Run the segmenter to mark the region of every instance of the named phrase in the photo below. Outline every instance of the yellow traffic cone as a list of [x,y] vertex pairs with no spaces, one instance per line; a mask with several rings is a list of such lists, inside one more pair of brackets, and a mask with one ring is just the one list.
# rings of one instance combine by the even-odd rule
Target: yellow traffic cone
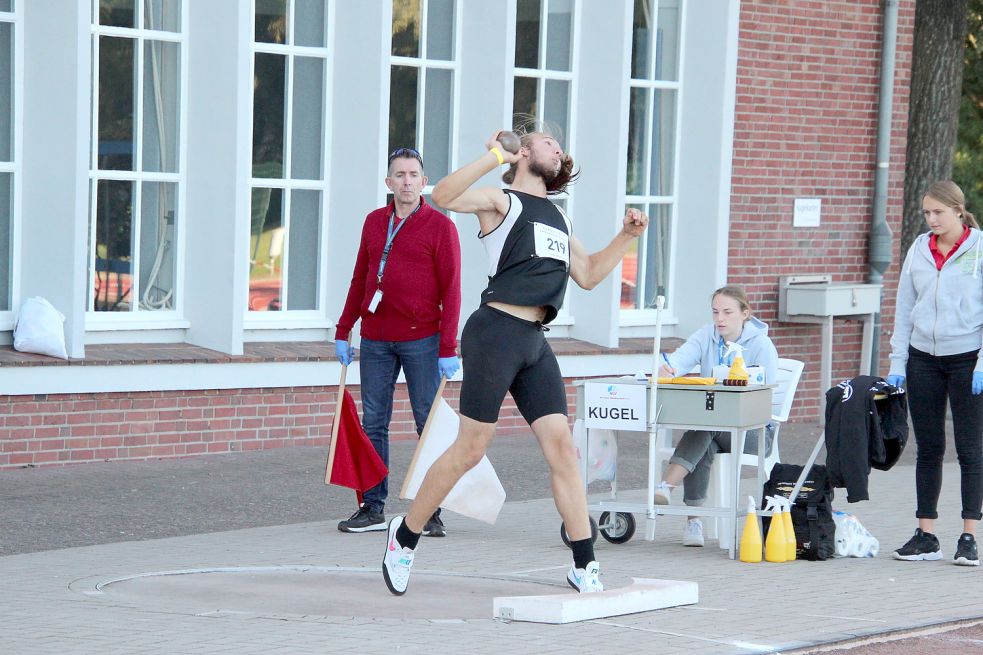
[[786,561],[786,543],[784,527],[784,523],[779,505],[774,498],[769,497],[768,508],[772,510],[772,518],[765,543],[765,559],[770,562],[779,563]]
[[739,557],[742,562],[761,562],[762,558],[762,541],[761,534],[757,519],[754,499],[749,496],[749,502],[747,515],[743,532],[741,539]]

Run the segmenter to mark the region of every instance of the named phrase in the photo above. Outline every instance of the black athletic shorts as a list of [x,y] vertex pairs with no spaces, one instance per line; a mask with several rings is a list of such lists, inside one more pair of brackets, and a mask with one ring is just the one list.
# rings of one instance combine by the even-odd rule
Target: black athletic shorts
[[523,418],[530,424],[541,417],[552,414],[568,415],[565,387],[556,358],[545,338],[541,324],[519,318],[483,304],[468,319],[461,338],[461,350],[464,372],[460,396],[460,414],[483,423],[497,423],[506,391],[510,391]]

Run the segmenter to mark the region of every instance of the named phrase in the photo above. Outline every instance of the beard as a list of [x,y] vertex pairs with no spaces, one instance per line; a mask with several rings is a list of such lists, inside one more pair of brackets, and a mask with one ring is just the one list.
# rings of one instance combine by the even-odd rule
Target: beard
[[557,176],[559,172],[559,167],[554,169],[538,159],[538,157],[530,160],[528,169],[531,173],[540,177],[543,181],[547,185],[553,181]]

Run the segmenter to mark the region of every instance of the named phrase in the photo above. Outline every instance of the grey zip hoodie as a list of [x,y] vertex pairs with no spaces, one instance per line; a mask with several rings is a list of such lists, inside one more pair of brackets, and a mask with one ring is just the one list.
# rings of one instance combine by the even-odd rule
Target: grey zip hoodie
[[[952,257],[938,270],[929,247],[929,232],[919,235],[909,250],[903,264],[898,287],[894,329],[891,341],[892,350],[889,375],[905,376],[909,346],[934,356],[952,355],[979,350],[983,341],[983,242],[983,233],[972,227],[970,234]],[[983,371],[983,360],[978,358],[975,371]]]
[[[668,357],[669,362],[678,375],[683,375],[699,364],[701,376],[709,377],[713,367],[722,364],[732,365],[734,354],[724,357],[725,346],[721,345],[723,341],[714,324],[710,323],[704,326],[691,335],[684,344]],[[777,373],[777,352],[768,335],[768,325],[752,316],[744,325],[737,344],[743,347],[745,366],[762,366],[765,371],[765,383],[775,383]]]

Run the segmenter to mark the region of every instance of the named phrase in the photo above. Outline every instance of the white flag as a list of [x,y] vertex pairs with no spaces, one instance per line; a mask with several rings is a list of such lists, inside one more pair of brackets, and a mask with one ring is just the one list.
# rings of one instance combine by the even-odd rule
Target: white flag
[[[493,525],[505,501],[505,491],[490,461],[485,457],[458,481],[441,504],[443,508]],[[456,439],[459,427],[459,416],[443,399],[439,390],[407,474],[400,494],[401,498],[414,499],[427,472],[438,457],[444,453]]]

